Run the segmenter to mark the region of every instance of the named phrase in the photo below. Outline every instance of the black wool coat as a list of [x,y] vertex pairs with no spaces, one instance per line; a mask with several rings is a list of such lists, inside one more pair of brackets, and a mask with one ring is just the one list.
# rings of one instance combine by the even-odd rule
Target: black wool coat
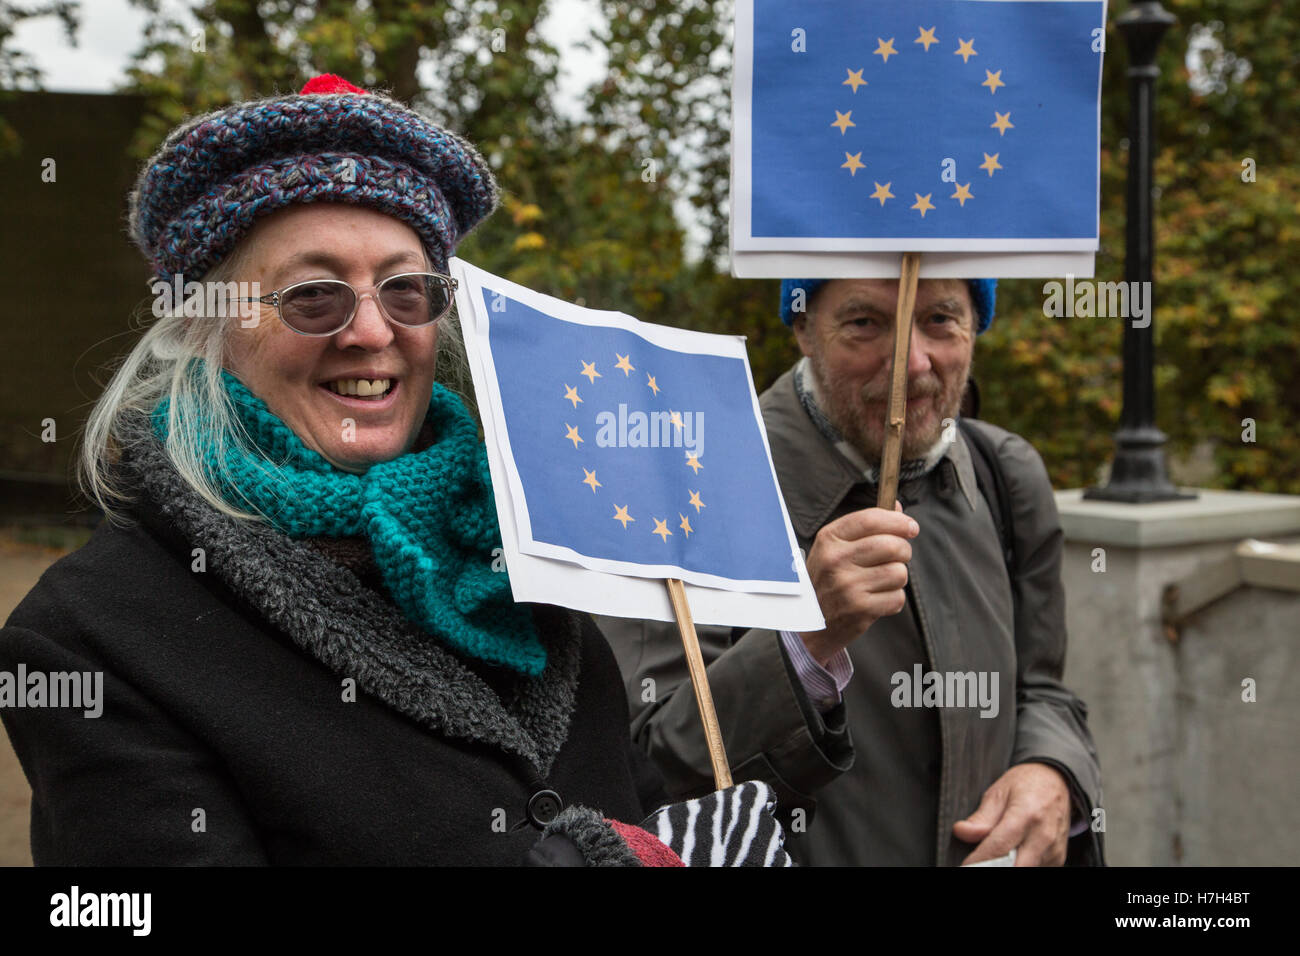
[[103,672],[102,716],[88,719],[82,709],[4,707],[0,715],[33,789],[31,851],[37,865],[234,864],[377,864],[520,865],[541,834],[528,820],[528,801],[542,790],[555,790],[564,806],[581,805],[634,824],[665,800],[659,777],[629,741],[627,707],[615,659],[590,617],[539,605],[533,615],[549,656],[544,674],[532,679],[466,660],[406,620],[389,600],[340,564],[264,525],[231,519],[210,507],[179,478],[156,441],[148,440],[126,462],[141,492],[127,528],[103,523],[85,546],[52,565],[0,630],[0,671]]

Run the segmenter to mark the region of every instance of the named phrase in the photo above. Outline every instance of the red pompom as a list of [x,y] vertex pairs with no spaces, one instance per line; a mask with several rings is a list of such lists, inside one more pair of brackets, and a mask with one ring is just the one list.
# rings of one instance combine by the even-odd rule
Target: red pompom
[[300,95],[311,94],[351,93],[364,94],[368,92],[333,74],[322,74],[314,77],[307,82],[300,91]]

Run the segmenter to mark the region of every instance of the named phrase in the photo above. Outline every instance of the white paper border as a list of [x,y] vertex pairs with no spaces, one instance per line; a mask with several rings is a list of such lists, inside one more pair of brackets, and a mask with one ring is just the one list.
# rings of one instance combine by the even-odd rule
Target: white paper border
[[[1096,214],[1094,237],[1079,239],[983,239],[754,237],[752,233],[752,130],[749,122],[741,122],[742,106],[752,106],[754,0],[736,0],[732,98],[732,138],[730,192],[730,246],[732,274],[739,278],[781,278],[807,276],[821,278],[897,278],[902,252],[923,252],[921,278],[1048,278],[1070,274],[1087,279],[1095,273],[1095,255],[1100,246],[1100,202]],[[1105,52],[1101,53],[1097,69],[1097,140],[1100,144],[1101,114],[1100,96]],[[1101,0],[1103,29],[1107,21],[1109,0]],[[1026,2],[1094,2],[1098,0],[1022,0]],[[1100,196],[1100,164],[1098,160],[1096,193]],[[938,257],[945,261],[927,266],[927,259]],[[1004,2],[1000,0],[967,0],[971,2]]]

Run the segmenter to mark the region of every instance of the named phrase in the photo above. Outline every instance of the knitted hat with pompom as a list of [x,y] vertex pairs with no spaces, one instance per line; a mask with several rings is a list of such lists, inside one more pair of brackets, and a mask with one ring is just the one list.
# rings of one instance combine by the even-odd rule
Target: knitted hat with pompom
[[160,280],[169,281],[177,274],[196,280],[229,253],[257,219],[289,204],[327,201],[365,205],[404,221],[420,236],[437,270],[444,273],[454,248],[497,204],[497,187],[487,164],[472,145],[391,98],[364,90],[333,74],[312,78],[299,93],[242,103],[189,120],[171,133],[156,154],[143,167],[129,201],[129,232]]

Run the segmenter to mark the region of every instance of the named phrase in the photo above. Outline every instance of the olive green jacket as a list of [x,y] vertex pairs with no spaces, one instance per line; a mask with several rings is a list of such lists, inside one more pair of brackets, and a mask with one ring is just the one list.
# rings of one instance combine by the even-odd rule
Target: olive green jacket
[[[1012,765],[1036,760],[1058,768],[1070,784],[1073,824],[1091,824],[1102,799],[1099,762],[1082,702],[1062,684],[1066,639],[1061,564],[1063,538],[1050,483],[1040,456],[1027,441],[996,426],[975,422],[993,440],[1012,502],[1017,562],[1010,579],[988,506],[978,490],[970,450],[960,431],[937,467],[899,488],[899,501],[918,523],[904,611],[878,621],[848,648],[855,669],[842,703],[824,713],[807,699],[775,631],[701,626],[698,630],[734,778],[768,780],[782,799],[792,857],[804,864],[958,865],[974,847],[952,837],[952,824],[975,811],[985,790]],[[632,735],[657,764],[674,796],[713,790],[709,760],[675,625],[604,618],[597,619],[619,659],[633,714]],[[808,551],[819,528],[845,513],[874,505],[877,489],[818,431],[799,402],[789,371],[759,398],[777,474],[800,547]],[[1069,840],[1068,863],[1103,863],[1103,836],[1090,825]],[[946,699],[927,699],[907,685],[931,671],[944,675]],[[985,680],[985,707],[955,695]]]

